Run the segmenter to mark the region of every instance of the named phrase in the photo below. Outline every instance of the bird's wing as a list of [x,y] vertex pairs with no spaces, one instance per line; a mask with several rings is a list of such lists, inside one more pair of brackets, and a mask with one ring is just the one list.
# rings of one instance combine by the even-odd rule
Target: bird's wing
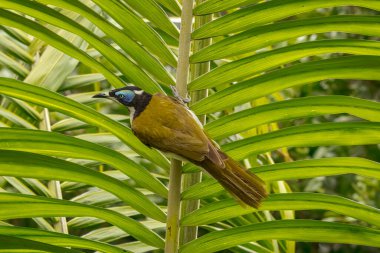
[[182,104],[177,102],[169,97],[159,94],[155,94],[152,98],[150,102],[141,114],[133,120],[132,128],[136,136],[145,144],[156,148],[162,151],[173,153],[191,161],[202,161],[206,157],[218,164],[224,164],[216,149],[204,132],[202,128],[194,118],[191,112]]

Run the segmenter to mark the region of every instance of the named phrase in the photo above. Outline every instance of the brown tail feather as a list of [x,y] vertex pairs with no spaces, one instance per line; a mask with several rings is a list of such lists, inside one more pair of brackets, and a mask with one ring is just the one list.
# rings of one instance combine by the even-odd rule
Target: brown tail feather
[[237,162],[223,153],[226,158],[224,161],[225,167],[223,168],[215,164],[207,158],[204,161],[196,163],[202,167],[212,176],[229,192],[235,197],[239,200],[248,205],[257,208],[260,204],[263,199],[268,195],[264,187],[264,182],[260,178],[249,171],[243,167]]

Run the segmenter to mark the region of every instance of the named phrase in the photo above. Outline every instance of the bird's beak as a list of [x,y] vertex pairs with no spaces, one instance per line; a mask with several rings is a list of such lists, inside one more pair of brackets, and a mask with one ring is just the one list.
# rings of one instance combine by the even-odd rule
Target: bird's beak
[[107,94],[103,93],[99,93],[99,94],[93,96],[92,98],[110,98]]

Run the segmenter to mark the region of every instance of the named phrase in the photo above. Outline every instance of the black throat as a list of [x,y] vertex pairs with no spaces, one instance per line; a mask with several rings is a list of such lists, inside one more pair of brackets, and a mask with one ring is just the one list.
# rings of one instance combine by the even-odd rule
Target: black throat
[[148,93],[144,92],[140,95],[139,94],[138,100],[137,98],[134,106],[135,110],[133,117],[134,119],[140,115],[145,109],[150,102],[152,98],[152,95]]

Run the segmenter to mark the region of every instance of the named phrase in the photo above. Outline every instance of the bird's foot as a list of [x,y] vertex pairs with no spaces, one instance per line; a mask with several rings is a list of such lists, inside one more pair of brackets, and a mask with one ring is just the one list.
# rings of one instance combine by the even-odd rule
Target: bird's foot
[[176,87],[172,85],[170,85],[170,87],[175,98],[183,103],[187,104],[188,103],[191,101],[191,98],[189,97],[184,98],[180,96]]

